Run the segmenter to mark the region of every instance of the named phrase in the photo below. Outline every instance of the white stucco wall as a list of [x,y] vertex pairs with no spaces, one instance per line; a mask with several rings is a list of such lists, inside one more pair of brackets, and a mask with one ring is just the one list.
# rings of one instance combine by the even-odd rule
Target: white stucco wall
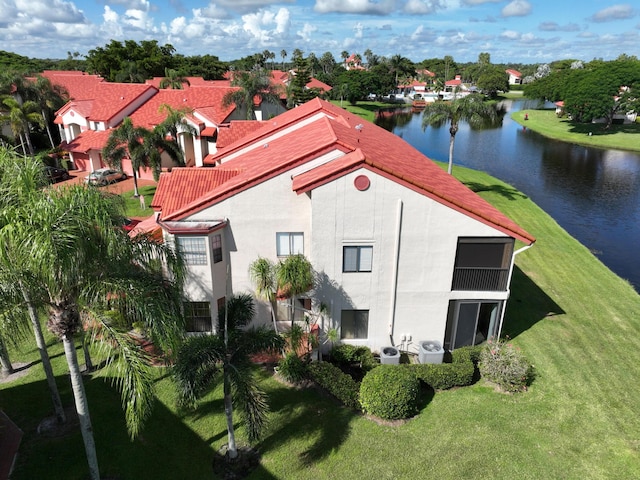
[[[451,287],[458,236],[505,236],[498,231],[379,175],[366,170],[359,170],[314,190],[312,194],[313,217],[311,258],[315,267],[333,281],[333,285],[318,292],[321,300],[331,306],[331,315],[335,322],[339,322],[342,309],[369,309],[369,334],[367,340],[349,340],[350,344],[366,344],[376,351],[384,345],[398,344],[402,335],[411,336],[415,352],[419,340],[443,340],[449,300],[454,298]],[[343,245],[373,245],[373,265],[371,273],[342,273],[342,249]],[[399,202],[401,202],[401,231],[399,247],[395,315],[393,309],[394,270]],[[367,191],[358,191],[353,182],[358,175],[366,175],[371,183]],[[475,292],[464,292],[464,298],[477,298]],[[393,320],[393,338],[388,334]],[[497,295],[506,299],[506,291]]]
[[[313,190],[310,194],[297,195],[291,188],[291,173],[286,173],[242,192],[194,215],[187,220],[210,221],[228,219],[224,249],[229,248],[233,292],[255,292],[249,277],[249,265],[260,256],[276,261],[276,232],[304,232],[304,252],[320,275],[321,280],[313,299],[329,306],[333,326],[339,326],[342,309],[369,310],[368,338],[360,340],[346,340],[355,344],[365,344],[375,350],[390,344],[398,345],[402,336],[412,337],[407,350],[416,352],[418,340],[444,340],[449,301],[453,299],[505,300],[509,292],[452,292],[451,287],[458,237],[505,237],[499,231],[443,205],[376,173],[361,169]],[[343,249],[344,245],[373,245],[372,272],[342,273]],[[203,296],[208,288],[215,288],[216,281],[210,282],[210,273],[195,268],[188,286],[188,294],[194,301]],[[266,323],[271,320],[266,303],[258,302],[257,322]],[[363,174],[370,180],[370,187],[363,192],[355,188],[354,179]],[[396,247],[399,219],[401,224],[397,264],[397,291],[394,298]],[[216,299],[225,295],[221,291],[210,298],[214,310]],[[390,323],[393,322],[393,334],[390,338]],[[224,270],[215,274],[224,276]]]

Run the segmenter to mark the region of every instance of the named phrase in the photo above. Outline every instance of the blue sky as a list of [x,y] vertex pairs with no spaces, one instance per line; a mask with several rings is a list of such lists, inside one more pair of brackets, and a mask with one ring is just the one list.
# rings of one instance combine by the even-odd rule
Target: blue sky
[[213,54],[224,60],[231,60],[266,50],[274,52],[279,62],[283,48],[289,55],[297,47],[307,55],[312,52],[319,56],[328,51],[338,60],[342,51],[363,54],[366,48],[381,56],[400,54],[414,61],[450,55],[458,62],[476,61],[480,52],[489,52],[493,63],[542,63],[569,58],[587,61],[595,58],[612,59],[623,53],[640,57],[640,4],[635,0],[624,2],[606,0],[228,0],[0,0],[0,49],[36,58],[65,58],[68,51],[86,54],[90,49],[108,44],[111,39],[156,40],[161,44],[170,43],[183,55]]

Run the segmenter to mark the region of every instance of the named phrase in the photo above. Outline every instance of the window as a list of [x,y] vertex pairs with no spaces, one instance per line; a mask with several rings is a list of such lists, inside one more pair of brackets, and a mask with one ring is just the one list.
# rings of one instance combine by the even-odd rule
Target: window
[[178,249],[182,254],[187,265],[207,265],[207,255],[205,238],[201,237],[176,237],[176,241]]
[[186,330],[189,332],[212,332],[212,322],[209,302],[185,302],[184,306]]
[[277,248],[277,256],[287,256],[300,254],[304,254],[304,237],[302,232],[276,232]]
[[213,264],[218,263],[222,261],[222,245],[221,236],[222,235],[218,234],[213,236],[212,241],[212,254]]
[[368,324],[369,310],[343,310],[341,314],[341,339],[364,339],[368,338]]
[[372,256],[373,246],[343,246],[343,272],[372,272]]

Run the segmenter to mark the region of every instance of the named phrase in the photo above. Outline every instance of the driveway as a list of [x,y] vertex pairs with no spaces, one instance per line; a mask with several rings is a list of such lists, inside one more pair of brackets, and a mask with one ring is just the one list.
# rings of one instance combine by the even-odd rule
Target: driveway
[[[128,177],[127,179],[102,187],[97,187],[99,188],[112,193],[121,194],[121,193],[134,190],[134,186],[133,177]],[[71,178],[65,181],[59,182],[53,185],[57,187],[66,185],[79,184],[85,184],[85,177],[89,175],[89,171],[70,170],[69,173]],[[158,185],[156,181],[138,178],[138,187],[151,185],[152,186]]]

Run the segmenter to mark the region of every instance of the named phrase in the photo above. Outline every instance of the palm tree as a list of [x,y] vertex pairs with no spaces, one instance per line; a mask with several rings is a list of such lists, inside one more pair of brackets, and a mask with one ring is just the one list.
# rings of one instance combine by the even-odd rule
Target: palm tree
[[268,407],[265,395],[258,387],[249,355],[267,350],[280,350],[284,345],[282,338],[272,330],[263,327],[255,328],[246,328],[253,318],[255,312],[252,298],[247,293],[230,297],[219,313],[216,334],[191,337],[187,340],[178,353],[174,373],[182,405],[195,406],[197,400],[213,382],[222,380],[226,421],[227,419],[228,445],[227,454],[230,460],[238,456],[233,417],[234,406],[241,409],[247,427],[249,440],[254,441],[258,439],[265,424]]
[[471,94],[463,97],[456,98],[452,101],[438,101],[427,104],[423,113],[423,118],[422,125],[424,129],[430,126],[438,127],[449,123],[450,140],[449,149],[449,154],[448,173],[452,174],[454,145],[456,133],[458,132],[460,121],[466,121],[472,126],[481,126],[495,122],[497,118],[497,114],[495,104],[485,102],[481,94]]
[[171,89],[183,89],[183,84],[190,86],[189,80],[185,77],[181,75],[174,69],[165,68],[165,77],[160,81],[159,88],[164,89],[168,88]]
[[62,107],[68,97],[68,95],[64,88],[58,85],[53,85],[48,78],[38,75],[35,82],[30,83],[27,92],[27,97],[31,100],[38,104],[40,108],[44,126],[45,126],[52,149],[56,146],[53,139],[50,126],[50,121],[51,113]]
[[282,49],[280,53],[282,60],[282,68],[283,72],[285,68],[285,58],[287,57],[287,53],[286,50]]
[[21,230],[15,227],[20,222],[14,207],[30,204],[48,182],[44,174],[41,162],[34,159],[28,159],[19,163],[4,149],[0,154],[0,170],[2,174],[0,181],[0,243],[3,247],[0,251],[0,295],[3,314],[1,316],[5,321],[4,327],[8,328],[12,339],[25,323],[22,316],[25,309],[32,327],[58,422],[64,423],[66,418],[48,354],[37,307],[33,297],[42,297],[42,293],[25,267],[28,259],[23,258],[24,251],[21,247],[22,237]]
[[223,97],[223,106],[228,107],[234,103],[238,109],[246,108],[246,120],[252,120],[256,119],[253,107],[255,98],[258,97],[263,101],[267,101],[276,104],[280,103],[280,93],[278,88],[271,81],[271,72],[263,68],[260,68],[248,71],[235,72],[231,85],[239,88],[229,92]]
[[288,256],[285,260],[280,261],[275,268],[275,276],[277,283],[278,291],[278,295],[290,299],[290,314],[292,326],[294,326],[296,301],[298,296],[309,291],[313,288],[315,280],[313,267],[306,257],[301,254]]
[[[121,392],[129,435],[134,438],[139,434],[143,423],[150,413],[154,398],[153,389],[154,378],[148,356],[136,343],[128,332],[133,322],[142,323],[153,343],[166,352],[176,352],[182,339],[183,321],[180,315],[184,266],[171,248],[144,236],[130,238],[124,230],[118,227],[123,219],[123,204],[120,197],[105,195],[101,190],[73,186],[65,189],[38,189],[28,204],[13,207],[13,224],[1,227],[13,229],[16,242],[8,247],[15,251],[11,253],[23,262],[21,270],[31,283],[30,290],[41,292],[43,298],[32,298],[48,311],[48,329],[62,341],[71,379],[73,394],[92,480],[99,480],[100,476],[87,399],[76,353],[75,336],[83,327],[81,318],[91,318],[92,343],[100,346],[100,355],[115,373],[113,382]],[[169,279],[164,272],[164,267],[173,275]],[[123,318],[117,323],[113,318]]]
[[183,164],[182,153],[175,139],[167,140],[163,132],[166,125],[156,127],[151,131],[141,127],[135,127],[130,118],[126,117],[120,125],[112,131],[102,151],[102,155],[108,165],[118,170],[122,170],[122,162],[123,158],[129,158],[131,162],[134,185],[134,196],[139,197],[137,180],[140,168],[144,167],[151,168],[155,179],[159,178],[162,161],[162,153],[167,153],[173,161],[181,165]]
[[34,156],[34,150],[30,135],[31,125],[34,123],[42,125],[43,121],[38,111],[39,107],[37,103],[30,101],[21,102],[12,96],[7,96],[3,98],[2,103],[8,113],[8,121],[15,138],[20,140],[24,156],[27,155],[24,144],[27,144],[30,155]]
[[[196,136],[199,131],[186,121],[185,117],[193,112],[193,109],[189,108],[182,108],[176,109],[167,104],[161,104],[158,111],[166,115],[165,119],[157,126],[158,130],[165,135],[170,135],[173,140],[177,141],[180,133]],[[183,164],[185,159],[181,159],[178,163]]]
[[249,271],[250,277],[256,288],[256,292],[259,297],[264,299],[268,302],[275,332],[278,333],[274,302],[276,301],[277,287],[275,277],[275,266],[271,261],[263,257],[260,257],[249,265]]

